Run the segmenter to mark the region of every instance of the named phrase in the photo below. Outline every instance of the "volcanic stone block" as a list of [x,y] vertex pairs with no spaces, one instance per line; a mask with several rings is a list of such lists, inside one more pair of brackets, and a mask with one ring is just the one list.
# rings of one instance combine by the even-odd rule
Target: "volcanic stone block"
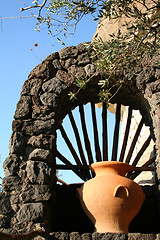
[[78,54],[78,49],[77,51],[76,47],[72,46],[68,47],[66,47],[60,50],[59,49],[59,54],[60,58],[66,60],[64,59],[71,58],[75,58]]
[[26,143],[25,138],[21,132],[13,132],[11,136],[9,147],[11,153],[21,153],[24,149],[26,145]]
[[87,76],[89,76],[89,77],[93,75],[95,73],[96,69],[95,70],[95,65],[91,64],[89,64],[84,67],[84,68],[86,72]]
[[87,52],[84,53],[80,55],[78,55],[78,65],[80,65],[85,66],[85,65],[90,63],[90,60]]
[[76,64],[77,63],[77,59],[71,58],[70,58],[66,60],[64,66],[66,69],[72,65]]
[[18,156],[16,154],[12,154],[8,156],[5,160],[3,164],[4,172],[6,177],[10,175],[16,175],[18,173],[21,162],[22,164],[22,159]]
[[56,60],[53,60],[52,65],[53,63],[54,68],[59,70],[63,68],[62,67],[60,61],[58,59],[54,59]]
[[44,62],[35,67],[31,72],[29,76],[29,78],[38,78],[46,80],[47,79],[54,76],[56,72],[56,70],[52,64],[48,61],[44,61]]
[[56,74],[56,77],[63,82],[67,84],[65,85],[70,85],[75,79],[75,77],[71,76],[66,72],[62,70],[58,70]]
[[73,232],[71,233],[70,234],[70,240],[81,240],[82,239],[80,234],[77,232]]
[[13,191],[14,192],[20,192],[22,188],[22,184],[23,186],[21,179],[17,176],[9,176],[4,178],[3,177],[2,186],[2,190],[5,192],[9,192],[9,193]]
[[53,240],[51,239],[56,240],[54,239],[63,240],[69,240],[70,238],[69,237],[69,233],[67,232],[52,232],[54,233],[50,234],[50,238],[49,239]]
[[1,192],[0,195],[0,215],[6,215],[11,212],[10,200],[8,195]]
[[77,48],[79,53],[83,53],[89,51],[87,49],[87,45],[89,45],[89,42],[85,42],[87,43],[81,43],[76,46],[76,48]]
[[42,90],[45,92],[51,92],[60,94],[62,90],[66,88],[65,84],[64,84],[60,81],[59,80],[57,77],[55,77],[45,82],[42,86]]
[[43,149],[36,149],[32,151],[29,155],[29,159],[32,160],[44,161],[49,162],[51,160],[52,156],[51,152],[49,150]]
[[48,149],[52,149],[52,147],[56,140],[55,141],[55,136],[53,135],[49,135],[41,134],[37,136],[32,136],[28,141],[28,145],[32,145],[30,146],[34,147]]
[[127,235],[126,235],[123,233],[98,233],[96,232],[92,234],[92,240],[112,240],[110,239],[115,240],[126,240],[128,239]]
[[42,133],[45,133],[52,130],[54,125],[55,121],[54,119],[51,119],[47,120],[42,120],[28,121],[24,121],[23,124],[22,130],[28,135],[32,136],[34,135],[38,135]]
[[0,215],[0,228],[8,228],[10,223],[9,220],[8,216],[2,215]]
[[51,190],[49,185],[27,185],[24,187],[24,191],[20,194],[20,199],[24,202],[33,202],[46,201],[50,199],[51,195]]
[[156,239],[156,235],[154,234],[148,234],[134,233],[129,233],[128,238],[128,240],[155,240]]
[[50,93],[46,92],[40,96],[40,99],[43,105],[47,106],[56,107],[57,105],[57,94],[53,93]]
[[86,74],[83,67],[77,67],[76,65],[72,65],[72,66],[68,68],[68,70],[69,74],[73,76],[74,77],[76,77],[76,79],[81,79],[81,78],[86,76]]
[[23,205],[22,205],[21,209],[17,212],[17,220],[20,222],[26,221],[30,222],[34,221],[32,222],[38,222],[42,220],[44,215],[44,208],[42,203],[28,203]]
[[33,161],[29,160],[30,161],[27,161],[26,171],[27,173],[27,177],[31,183],[38,184],[45,184],[50,183],[50,180],[51,170],[46,163],[42,162]]
[[55,59],[59,59],[59,53],[57,52],[55,52],[51,54],[47,56],[48,57],[44,60],[47,61],[53,61]]
[[26,96],[30,95],[30,93],[33,95],[37,95],[39,93],[41,86],[43,82],[42,79],[38,78],[34,78],[30,79],[27,79],[24,83],[22,87],[21,96],[25,95]]
[[22,118],[26,118],[30,116],[31,110],[31,97],[29,96],[22,96],[19,101],[17,105],[17,107],[14,117],[15,119]]

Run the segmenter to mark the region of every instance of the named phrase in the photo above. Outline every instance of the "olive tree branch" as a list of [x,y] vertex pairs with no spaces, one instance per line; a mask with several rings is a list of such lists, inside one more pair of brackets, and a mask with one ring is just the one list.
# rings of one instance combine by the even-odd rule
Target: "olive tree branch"
[[11,17],[0,17],[0,20],[13,19],[18,19],[31,18],[33,17],[36,18],[39,16],[37,15],[33,15],[29,16],[25,16]]
[[29,6],[24,8],[20,8],[21,11],[30,10],[28,9],[36,8],[40,8],[39,11],[39,15],[37,16],[40,16],[41,11],[47,2],[47,0],[44,0],[42,4],[40,5]]

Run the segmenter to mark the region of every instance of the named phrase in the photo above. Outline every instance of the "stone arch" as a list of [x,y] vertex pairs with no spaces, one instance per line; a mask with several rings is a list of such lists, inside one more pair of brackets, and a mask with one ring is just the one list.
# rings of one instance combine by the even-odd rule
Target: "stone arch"
[[[95,65],[91,62],[90,55],[92,51],[87,49],[85,44],[78,44],[80,45],[68,47],[50,55],[30,73],[22,88],[21,96],[16,109],[12,126],[13,131],[10,141],[10,153],[4,163],[4,169],[6,177],[4,178],[2,187],[3,191],[2,195],[2,199],[6,198],[9,199],[7,210],[7,218],[4,211],[4,220],[2,228],[22,230],[31,229],[37,225],[42,226],[49,231],[52,227],[50,222],[52,206],[55,201],[55,185],[56,181],[55,168],[56,131],[59,125],[70,109],[75,108],[78,104],[92,101],[99,102],[98,96],[99,88],[98,82],[101,78],[101,72],[96,69]],[[156,142],[156,146],[158,155],[157,160],[157,172],[158,178],[160,178],[159,169],[159,137],[159,117],[160,113],[159,108],[159,78],[160,76],[158,63],[160,56],[158,55],[151,59],[144,59],[142,69],[129,80],[125,82],[123,86],[113,98],[112,103],[119,102],[124,105],[130,105],[135,109],[139,109],[145,120],[146,125],[150,126],[153,137]],[[77,89],[74,79],[86,78],[89,79],[86,89],[79,92],[77,98],[74,102],[70,101],[68,93]]]

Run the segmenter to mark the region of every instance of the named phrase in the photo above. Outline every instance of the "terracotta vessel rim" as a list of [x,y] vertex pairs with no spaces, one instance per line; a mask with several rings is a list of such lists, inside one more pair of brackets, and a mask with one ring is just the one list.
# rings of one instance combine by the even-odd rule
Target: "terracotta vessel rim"
[[120,167],[125,166],[123,167],[128,167],[129,171],[133,170],[133,166],[132,166],[127,163],[114,161],[99,161],[101,162],[96,162],[91,164],[90,167],[92,169],[100,167],[106,167],[115,166],[119,167],[120,165]]

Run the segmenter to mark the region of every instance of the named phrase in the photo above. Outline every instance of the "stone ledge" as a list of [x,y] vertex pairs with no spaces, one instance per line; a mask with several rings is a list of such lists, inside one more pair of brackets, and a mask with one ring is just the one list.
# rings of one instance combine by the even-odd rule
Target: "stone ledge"
[[134,233],[130,233],[127,235],[126,235],[122,233],[85,233],[81,234],[77,232],[68,233],[66,232],[52,232],[54,233],[50,233],[49,236],[48,240],[53,240],[51,239],[58,240],[160,240],[160,234],[148,234]]

